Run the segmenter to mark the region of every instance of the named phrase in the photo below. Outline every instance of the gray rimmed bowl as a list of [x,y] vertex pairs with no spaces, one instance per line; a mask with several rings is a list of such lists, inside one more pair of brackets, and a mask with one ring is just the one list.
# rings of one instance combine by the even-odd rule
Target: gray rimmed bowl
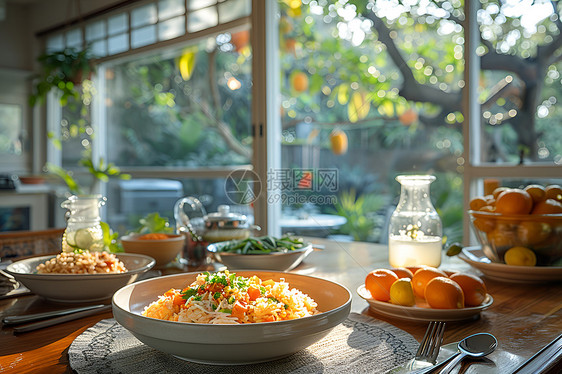
[[300,249],[284,252],[275,252],[260,254],[241,254],[221,251],[221,247],[229,244],[231,242],[227,241],[210,244],[206,250],[219,262],[226,266],[229,269],[248,269],[265,270],[288,271],[293,269],[299,265],[313,250],[313,245],[309,243]]
[[267,271],[236,271],[237,275],[248,277],[256,275],[263,280],[272,279],[276,281],[283,277],[289,284],[290,288],[296,288],[316,300],[320,313],[315,315],[293,320],[250,324],[226,325],[202,324],[167,321],[141,316],[143,309],[171,288],[183,289],[194,281],[198,273],[188,273],[155,278],[129,285],[116,292],[113,298],[113,313],[116,320],[142,342],[153,348],[191,362],[219,365],[237,365],[270,361],[288,356],[307,347],[323,338],[336,326],[345,320],[350,313],[352,296],[349,290],[340,284],[320,278],[290,273]]
[[12,263],[5,270],[34,293],[48,300],[66,303],[78,303],[100,301],[110,299],[117,290],[137,280],[139,276],[152,268],[155,263],[154,259],[146,255],[120,253],[115,256],[123,262],[128,271],[121,273],[91,274],[36,274],[36,267],[50,259],[56,257],[55,255],[29,258]]

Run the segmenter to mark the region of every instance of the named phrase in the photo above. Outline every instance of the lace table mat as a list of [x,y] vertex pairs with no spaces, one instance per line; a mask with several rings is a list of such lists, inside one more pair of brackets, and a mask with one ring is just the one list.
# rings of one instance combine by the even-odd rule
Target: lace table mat
[[113,319],[103,320],[77,337],[69,348],[70,366],[79,374],[100,373],[109,374],[113,373],[130,374],[177,373],[257,373],[261,374],[276,373],[340,373],[344,372],[365,373],[383,373],[405,362],[412,357],[417,348],[418,344],[411,335],[387,323],[365,315],[352,313],[343,323],[337,326],[324,338],[306,349],[285,358],[265,363],[235,366],[216,366],[191,363],[153,349],[142,343]]

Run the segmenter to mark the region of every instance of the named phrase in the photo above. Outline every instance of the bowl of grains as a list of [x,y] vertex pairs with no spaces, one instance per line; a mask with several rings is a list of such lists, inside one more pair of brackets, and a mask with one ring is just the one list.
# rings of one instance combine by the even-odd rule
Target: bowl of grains
[[155,265],[155,260],[149,256],[134,254],[82,251],[78,253],[72,252],[65,252],[55,255],[29,258],[12,263],[5,270],[34,293],[52,301],[68,303],[76,303],[100,301],[110,299],[115,291],[137,280],[139,276],[151,269]]

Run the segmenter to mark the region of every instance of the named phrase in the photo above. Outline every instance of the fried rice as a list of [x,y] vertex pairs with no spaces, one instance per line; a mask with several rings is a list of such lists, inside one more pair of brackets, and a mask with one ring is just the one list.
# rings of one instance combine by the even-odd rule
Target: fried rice
[[188,287],[182,290],[172,288],[145,308],[142,315],[148,317],[169,321],[216,324],[239,324],[290,320],[318,314],[317,303],[307,295],[296,289],[290,288],[288,283],[283,279],[278,282],[271,280],[262,280],[256,276],[248,278],[224,271],[212,274],[208,272],[199,274],[194,282]]

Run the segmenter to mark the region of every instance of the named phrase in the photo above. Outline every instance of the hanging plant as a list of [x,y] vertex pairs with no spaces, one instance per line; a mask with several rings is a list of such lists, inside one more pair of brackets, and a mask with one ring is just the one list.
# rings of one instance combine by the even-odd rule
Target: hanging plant
[[91,61],[93,58],[89,49],[80,50],[73,48],[66,48],[65,50],[46,53],[38,57],[38,61],[41,65],[41,73],[37,78],[38,80],[35,86],[35,92],[30,96],[29,102],[32,107],[38,102],[44,102],[47,95],[52,89],[57,89],[61,91],[60,104],[64,107],[68,102],[69,98],[80,99],[80,93],[77,87],[86,79],[90,79],[93,69]]

